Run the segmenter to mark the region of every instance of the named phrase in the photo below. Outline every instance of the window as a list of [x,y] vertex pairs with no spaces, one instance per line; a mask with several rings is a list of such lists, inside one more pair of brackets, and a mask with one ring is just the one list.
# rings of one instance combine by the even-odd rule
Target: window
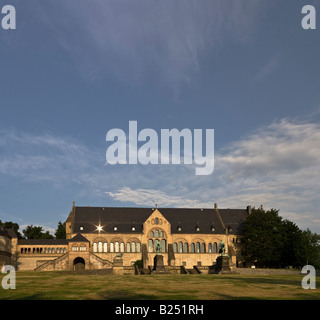
[[181,230],[182,232],[182,230],[181,226],[178,226],[177,230],[180,232]]
[[141,251],[141,245],[138,241],[137,246],[137,252],[140,253]]
[[129,241],[127,244],[127,252],[131,252],[131,247]]
[[116,231],[118,230],[116,225],[115,227],[114,225],[113,230]]
[[107,252],[108,248],[108,245],[106,241],[103,246],[103,251],[106,252]]
[[153,252],[153,241],[154,240],[150,239],[148,241],[149,252]]
[[82,252],[86,251],[86,246],[85,245],[81,245],[80,248],[81,253]]
[[163,238],[164,236],[164,232],[162,231],[160,231],[160,237]]
[[115,242],[115,252],[119,252],[119,242]]
[[112,241],[110,244],[110,252],[114,252],[114,244]]
[[98,244],[98,252],[103,252],[102,242],[100,241]]
[[195,244],[193,243],[191,243],[191,253],[195,253]]
[[166,241],[167,240],[163,239],[161,241],[161,252],[165,253],[166,251]]
[[201,243],[201,253],[205,253],[205,246],[206,248],[205,244],[206,243]]
[[218,251],[217,247],[217,243],[215,241],[213,244],[213,253],[217,253]]
[[188,243],[184,243],[183,253],[184,251],[184,253],[188,253]]
[[174,243],[173,245],[173,249],[175,253],[179,250],[178,249],[177,243]]
[[97,252],[97,244],[95,241],[93,244],[93,252]]
[[80,228],[80,231],[83,231],[84,227],[83,229],[83,226],[80,226],[79,230]]
[[179,248],[178,246],[179,253],[182,253],[183,251],[183,243],[181,242],[179,242]]
[[208,245],[208,253],[212,253],[212,245],[210,242]]
[[196,253],[200,253],[200,244],[198,241],[196,244]]
[[136,252],[136,246],[135,242],[132,242],[131,245],[132,252]]
[[155,233],[154,234],[157,239],[159,236],[159,230],[155,230]]
[[132,226],[131,230],[134,231],[135,231],[135,227]]
[[124,252],[124,247],[125,247],[123,242],[121,242],[120,245],[120,252]]
[[78,246],[72,246],[72,251],[76,252],[77,250],[78,252]]
[[158,225],[159,223],[159,219],[157,218],[155,218],[155,224]]

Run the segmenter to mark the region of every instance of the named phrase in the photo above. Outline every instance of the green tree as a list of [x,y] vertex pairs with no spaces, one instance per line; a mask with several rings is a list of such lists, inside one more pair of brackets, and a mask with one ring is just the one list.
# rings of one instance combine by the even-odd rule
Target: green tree
[[22,231],[24,235],[25,238],[30,239],[51,239],[55,238],[48,232],[49,231],[43,232],[43,227],[39,226],[28,225],[23,231]]
[[66,225],[65,221],[63,224],[60,220],[58,223],[58,226],[56,230],[55,235],[56,239],[66,239]]
[[10,221],[6,222],[2,222],[0,219],[0,227],[2,227],[8,229],[13,229],[19,239],[23,238],[22,237],[21,233],[19,232],[19,228],[20,228],[18,224]]
[[283,248],[282,229],[282,219],[278,214],[278,210],[272,209],[268,211],[264,211],[263,209],[257,209],[253,208],[251,215],[248,216],[244,222],[242,231],[243,235],[241,239],[241,250],[244,260],[248,262],[254,262],[259,267],[278,267],[280,263]]
[[310,230],[304,231],[300,230],[296,224],[288,220],[284,220],[278,215],[279,210],[272,209],[268,211],[260,209],[253,209],[252,214],[247,217],[243,224],[242,235],[240,246],[243,259],[247,262],[253,262],[259,267],[284,267],[286,266],[301,267],[308,263],[312,265],[316,268],[320,268],[320,236],[311,232]]

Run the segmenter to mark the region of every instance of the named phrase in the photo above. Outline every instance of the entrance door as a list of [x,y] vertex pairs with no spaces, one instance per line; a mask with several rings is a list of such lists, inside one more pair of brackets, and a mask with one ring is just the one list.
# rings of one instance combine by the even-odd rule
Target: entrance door
[[75,272],[76,271],[80,271],[85,270],[85,262],[83,258],[79,257],[77,257],[73,262]]

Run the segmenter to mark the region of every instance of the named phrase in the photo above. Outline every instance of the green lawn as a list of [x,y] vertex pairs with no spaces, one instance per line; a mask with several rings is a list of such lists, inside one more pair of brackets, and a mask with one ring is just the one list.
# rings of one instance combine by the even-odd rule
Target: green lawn
[[54,272],[16,272],[16,289],[4,290],[0,285],[0,299],[19,299],[34,300],[47,299],[54,300],[105,299],[145,299],[152,300],[156,299],[175,300],[254,299],[296,299],[301,300],[320,299],[320,279],[317,277],[317,285],[315,290],[306,290],[302,288],[301,283],[303,275],[281,275],[260,276],[227,274],[221,275],[173,275],[169,274],[159,275],[141,275],[137,276],[131,275],[118,276],[112,275],[98,275],[82,273]]

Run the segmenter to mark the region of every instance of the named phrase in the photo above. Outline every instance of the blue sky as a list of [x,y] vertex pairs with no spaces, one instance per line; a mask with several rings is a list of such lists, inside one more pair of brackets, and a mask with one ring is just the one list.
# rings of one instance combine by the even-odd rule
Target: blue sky
[[[17,13],[17,30],[0,30],[0,220],[18,222],[22,227],[29,224],[40,225],[51,231],[55,229],[59,220],[65,221],[74,200],[78,206],[154,206],[155,202],[160,207],[212,207],[216,201],[221,208],[244,208],[248,205],[280,209],[280,214],[304,228],[320,233],[319,200],[320,174],[320,84],[319,80],[320,30],[302,30],[302,5],[313,4],[320,13],[318,1],[233,0],[187,1],[120,0],[104,1],[64,0],[46,1],[30,0],[26,2],[10,0]],[[162,129],[215,129],[215,172],[209,176],[196,176],[191,165],[105,165],[106,132],[114,127],[127,131],[130,119],[138,121],[138,129],[151,128],[158,132]],[[7,4],[0,0],[0,6]]]

